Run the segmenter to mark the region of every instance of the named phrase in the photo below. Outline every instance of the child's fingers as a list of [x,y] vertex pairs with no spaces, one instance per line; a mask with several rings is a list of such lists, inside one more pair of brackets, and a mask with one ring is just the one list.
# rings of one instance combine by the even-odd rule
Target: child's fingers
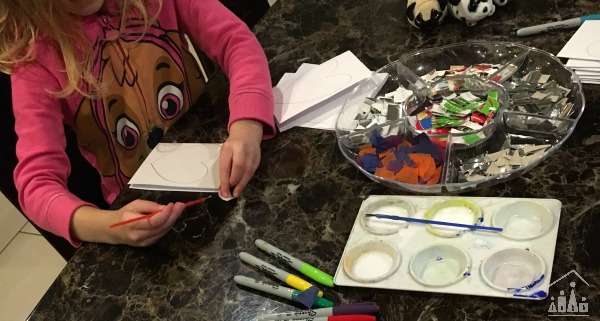
[[178,202],[176,203],[175,203],[171,212],[168,216],[166,221],[161,224],[160,228],[162,228],[166,231],[170,230],[176,221],[182,214],[186,207],[184,203]]
[[[150,217],[131,223],[125,226],[130,226],[131,229],[136,230],[154,230],[159,226],[166,220],[174,205],[173,203],[169,203],[168,205],[162,206],[162,210],[155,214]],[[131,213],[134,215],[126,215],[129,216],[133,216],[130,218],[139,217],[140,215],[139,211],[138,213]],[[147,214],[143,216],[148,216]]]
[[179,203],[173,204],[171,203],[166,206],[164,211],[148,219],[139,221],[132,224],[131,229],[128,233],[129,244],[136,246],[146,246],[155,243],[158,239],[166,234],[170,230],[185,208],[185,203]]
[[231,173],[229,179],[229,186],[237,186],[241,181],[244,176],[248,170],[248,166],[247,162],[249,161],[248,156],[242,149],[237,149],[233,151],[233,155],[231,169]]
[[254,171],[251,167],[247,167],[244,171],[240,180],[235,186],[235,188],[233,192],[234,197],[238,198],[243,190],[244,190],[254,173]]
[[175,221],[182,213],[185,208],[185,203],[178,202],[174,204],[170,203],[160,212],[153,216],[147,220],[147,229],[153,229],[158,230],[165,226],[170,227]]
[[242,191],[243,191],[254,174],[257,168],[260,161],[260,156],[253,153],[248,153],[250,154],[245,155],[244,160],[245,160],[243,169],[241,169],[241,177],[238,182],[234,185],[235,187],[233,193],[234,197],[239,197]]
[[227,198],[231,197],[230,192],[230,178],[232,162],[233,152],[229,149],[225,147],[221,149],[220,158],[220,193],[223,197]]
[[143,214],[146,213],[152,213],[158,211],[160,211],[164,206],[159,204],[155,202],[144,200],[139,200],[139,199],[132,202],[131,202],[124,207],[125,210],[131,212],[135,212]]

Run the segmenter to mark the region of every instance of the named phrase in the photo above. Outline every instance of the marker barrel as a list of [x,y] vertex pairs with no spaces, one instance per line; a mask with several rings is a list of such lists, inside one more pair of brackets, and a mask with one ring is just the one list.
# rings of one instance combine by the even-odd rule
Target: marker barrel
[[295,319],[299,319],[319,317],[324,317],[342,315],[372,315],[380,313],[379,306],[373,302],[364,302],[362,303],[353,303],[336,306],[332,308],[325,308],[306,310],[291,311],[272,314],[262,315],[258,317],[258,321],[266,321],[288,319],[292,320]]
[[262,240],[258,239],[255,242],[258,248],[272,255],[277,258],[281,261],[288,264],[313,280],[327,286],[332,287],[334,286],[333,277],[326,273],[300,260],[295,258],[287,253],[268,243]]
[[274,246],[260,239],[256,239],[255,243],[258,248],[270,254],[278,259],[283,262],[286,263],[299,271],[304,262],[300,260],[295,258],[289,254]]
[[[272,276],[285,283],[300,291],[304,291],[308,289],[314,285],[302,279],[297,276],[280,269],[250,254],[246,252],[240,252],[239,256],[241,260],[259,269],[265,273]],[[323,296],[323,292],[319,290],[318,296],[321,297]]]
[[[234,276],[234,281],[238,284],[260,291],[284,298],[292,300],[296,302],[301,302],[296,298],[303,292],[285,287],[281,287],[277,285],[270,284],[247,277],[239,275]],[[313,303],[315,306],[320,308],[333,307],[334,303],[321,297],[316,297]]]
[[292,299],[295,290],[288,288],[270,284],[247,277],[238,275],[234,277],[234,281],[238,284],[260,291],[267,293],[284,298],[288,299]]
[[280,321],[376,321],[376,317],[369,315],[341,315],[339,316],[317,317],[312,317],[296,319],[277,319]]
[[562,21],[548,23],[540,25],[523,28],[518,30],[517,33],[518,36],[525,36],[537,34],[554,30],[558,30],[571,28],[575,28],[581,25],[581,18],[575,18]]

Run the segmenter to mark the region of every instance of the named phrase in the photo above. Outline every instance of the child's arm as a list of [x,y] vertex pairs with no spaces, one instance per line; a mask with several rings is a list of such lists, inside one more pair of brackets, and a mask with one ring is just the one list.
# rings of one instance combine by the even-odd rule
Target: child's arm
[[273,98],[268,63],[263,50],[254,35],[242,21],[233,14],[217,0],[174,0],[180,25],[185,33],[212,59],[220,65],[230,81],[229,105],[231,114],[228,127],[230,134],[222,149],[220,166],[221,184],[220,192],[223,197],[230,197],[230,188],[233,188],[233,196],[238,197],[254,173],[260,162],[260,138],[271,138],[275,133],[273,114]]
[[87,204],[66,190],[67,179],[70,173],[70,162],[65,152],[66,144],[63,123],[63,112],[62,107],[58,100],[52,97],[50,93],[61,89],[58,81],[45,67],[38,63],[29,63],[18,66],[11,76],[11,80],[13,100],[13,110],[15,117],[15,130],[18,137],[16,152],[19,160],[14,173],[15,184],[19,194],[19,202],[25,214],[35,223],[42,228],[56,234],[66,238],[77,247],[80,243],[69,235],[70,217],[76,209]]
[[230,88],[229,105],[231,114],[228,126],[229,130],[232,123],[240,119],[254,119],[264,124],[264,138],[271,138],[275,133],[275,129],[273,117],[273,100],[272,87],[267,59],[262,48],[254,35],[242,21],[217,0],[172,0],[175,4],[180,27],[207,56],[218,63],[230,81]]

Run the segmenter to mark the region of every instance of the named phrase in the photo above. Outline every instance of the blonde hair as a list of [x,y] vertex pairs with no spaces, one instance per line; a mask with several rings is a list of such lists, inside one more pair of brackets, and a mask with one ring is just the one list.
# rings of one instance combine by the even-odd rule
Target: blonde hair
[[[95,96],[102,86],[92,73],[90,59],[92,52],[92,46],[75,13],[76,8],[73,0],[0,0],[0,71],[11,74],[17,64],[30,62],[36,59],[35,44],[41,38],[51,41],[61,54],[65,65],[65,73],[68,79],[68,83],[60,92],[54,93],[59,97],[66,97],[76,92],[88,97]],[[142,19],[147,29],[154,21],[155,16],[150,16],[146,7],[152,3],[158,4],[156,15],[160,12],[161,0],[105,0],[105,7],[108,1],[115,4],[116,12],[110,12],[121,17],[121,34],[125,27],[125,20],[132,15]],[[83,84],[89,85],[87,90],[82,89]]]

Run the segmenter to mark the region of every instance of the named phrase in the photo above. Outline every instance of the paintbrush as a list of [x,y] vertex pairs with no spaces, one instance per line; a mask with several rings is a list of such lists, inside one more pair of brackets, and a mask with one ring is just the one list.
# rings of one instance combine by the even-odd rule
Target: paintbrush
[[421,219],[391,215],[379,214],[365,214],[366,217],[375,217],[381,219],[399,220],[409,222],[422,223],[427,224],[440,225],[473,229],[497,232],[502,232],[504,228],[482,226],[476,225],[472,225],[456,223],[440,221]]
[[[152,213],[142,216],[127,220],[112,224],[108,227],[112,228],[128,224],[134,222],[146,219],[149,219],[155,215],[161,212],[162,211],[157,211]],[[211,197],[209,195],[208,197],[199,199],[185,203],[185,206],[188,207],[202,203],[207,199]]]

